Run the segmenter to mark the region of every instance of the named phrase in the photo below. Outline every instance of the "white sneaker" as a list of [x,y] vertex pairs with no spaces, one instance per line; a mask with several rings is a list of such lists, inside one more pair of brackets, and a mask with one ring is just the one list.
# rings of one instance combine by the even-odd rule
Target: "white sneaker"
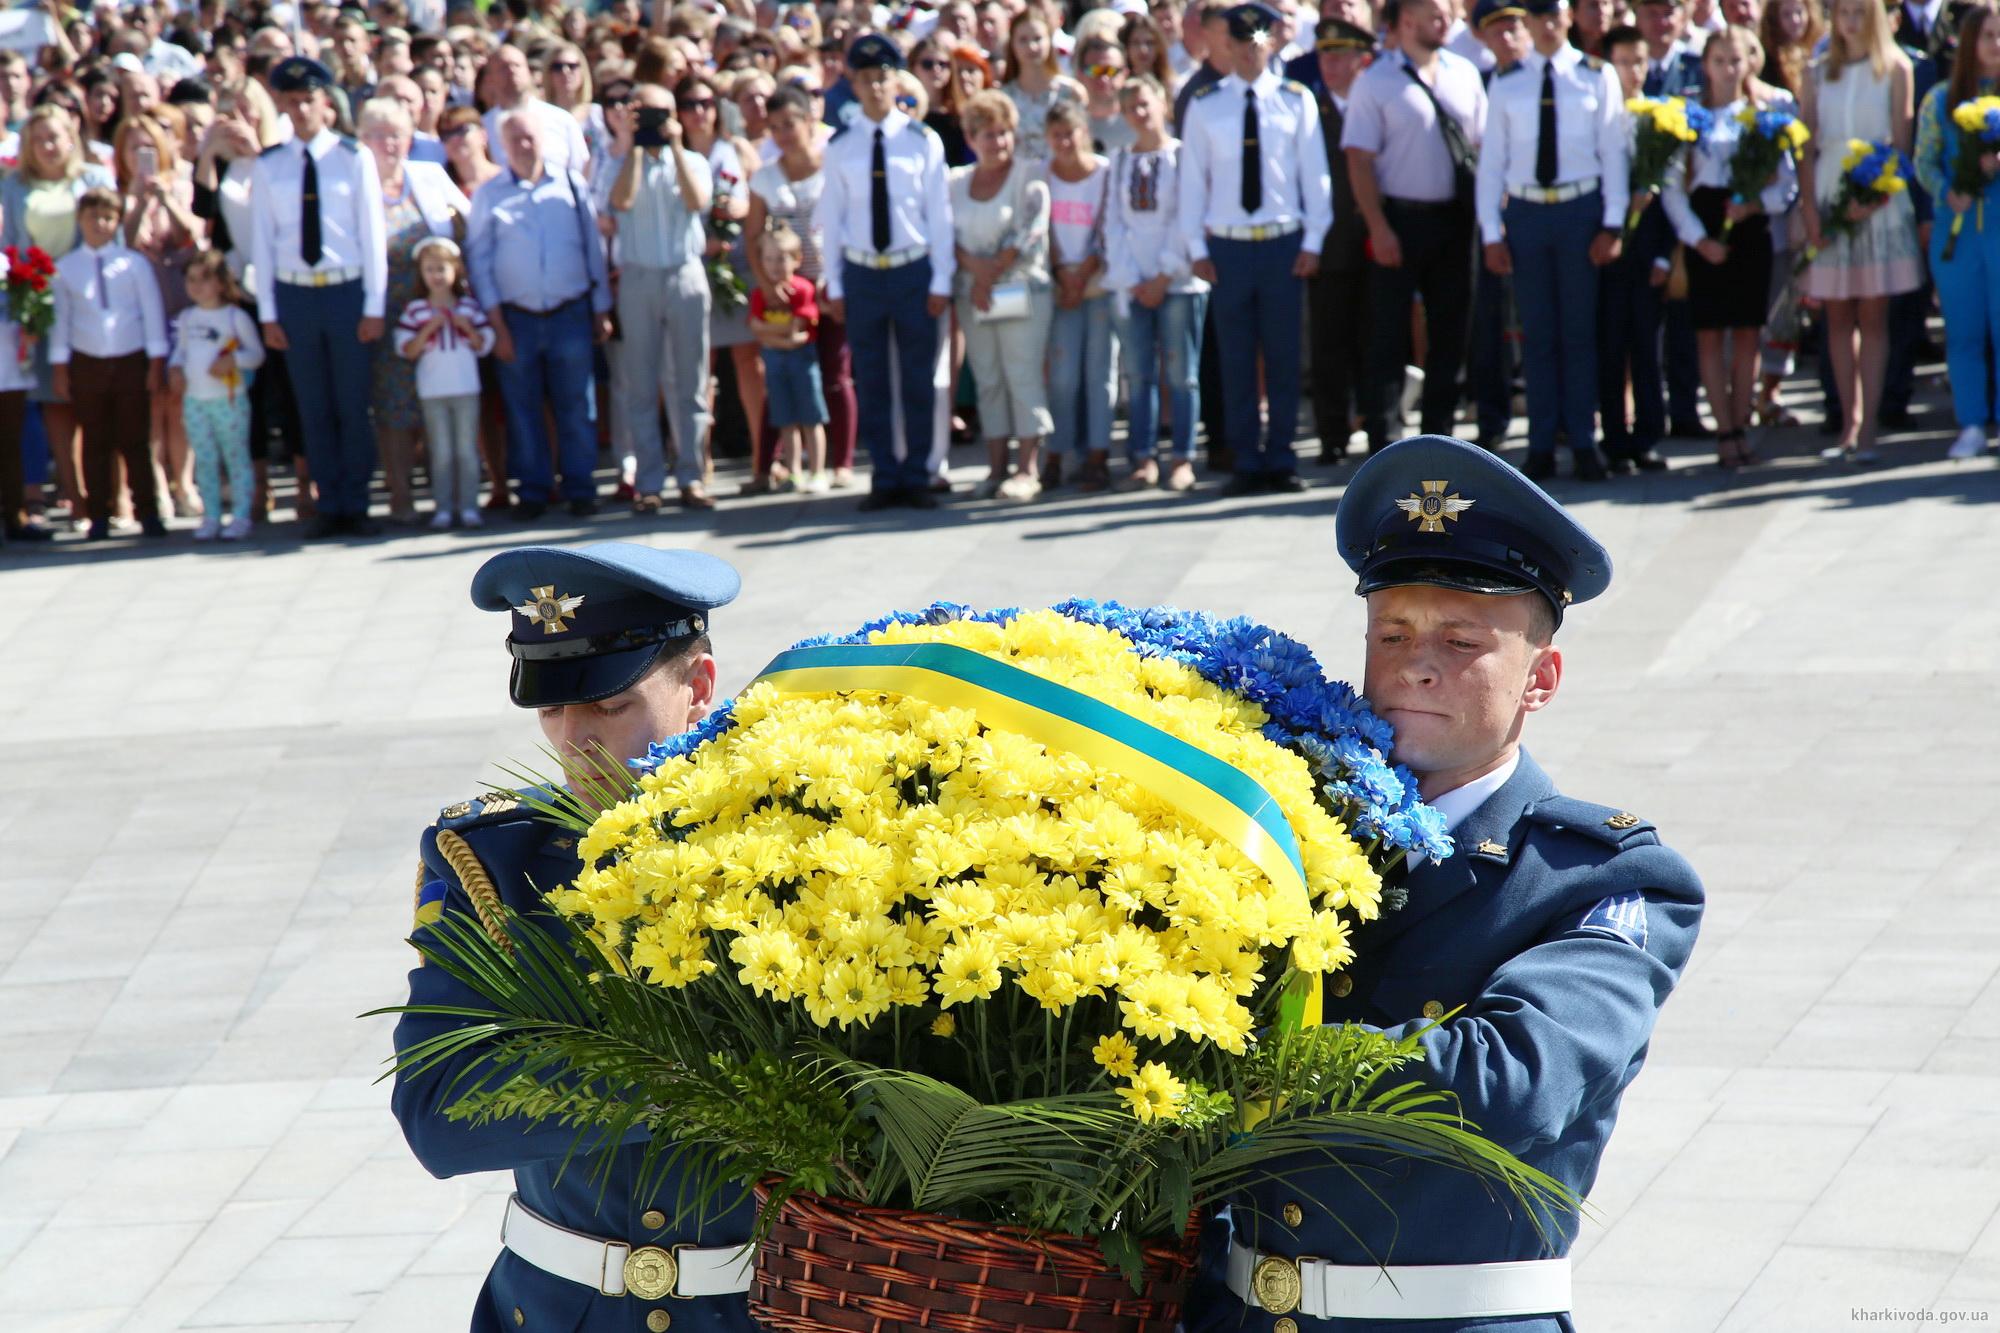
[[208,541],[215,540],[221,533],[221,522],[212,516],[203,518],[193,535],[195,541]]
[[806,491],[812,494],[828,494],[832,488],[832,482],[830,473],[823,469],[812,473],[810,478],[805,487]]
[[478,528],[484,525],[483,517],[477,508],[468,508],[461,511],[459,515],[460,526],[467,528]]
[[452,527],[453,517],[448,509],[440,508],[434,514],[428,525],[431,530],[447,530]]
[[1006,480],[999,489],[999,493],[1002,498],[1017,502],[1028,502],[1034,500],[1041,494],[1042,484],[1038,476],[1032,473],[1017,472]]
[[1425,382],[1425,373],[1421,367],[1406,366],[1404,384],[1400,405],[1400,420],[1407,430],[1410,419],[1420,416],[1422,398]]
[[1954,460],[1962,460],[1976,457],[1984,451],[1986,446],[1986,434],[1983,426],[1968,426],[1961,430],[1948,451],[1947,457]]
[[247,514],[234,517],[223,527],[221,535],[224,540],[236,541],[248,538],[252,530],[252,519]]

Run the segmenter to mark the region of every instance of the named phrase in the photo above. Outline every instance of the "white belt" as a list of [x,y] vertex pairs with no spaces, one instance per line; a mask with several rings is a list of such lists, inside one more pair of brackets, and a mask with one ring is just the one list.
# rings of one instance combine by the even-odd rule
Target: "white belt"
[[1526,186],[1511,189],[1507,192],[1514,198],[1525,202],[1541,204],[1556,204],[1570,201],[1596,191],[1600,188],[1600,178],[1595,177],[1550,187]]
[[927,246],[913,246],[899,250],[879,252],[844,246],[842,252],[846,261],[869,269],[884,270],[898,268],[928,256],[931,252]]
[[510,1196],[500,1237],[505,1248],[542,1271],[593,1288],[607,1297],[631,1294],[645,1300],[704,1297],[743,1294],[751,1290],[753,1267],[749,1246],[716,1248],[635,1246],[575,1232],[544,1219],[522,1204],[517,1196]]
[[283,284],[316,288],[331,286],[360,279],[364,273],[359,265],[335,269],[321,270],[287,271],[280,270],[277,274],[277,280]]
[[1262,1255],[1232,1240],[1227,1277],[1229,1289],[1248,1304],[1275,1314],[1297,1312],[1313,1319],[1432,1320],[1563,1313],[1571,1309],[1571,1267],[1568,1258],[1461,1265],[1409,1266],[1336,1265],[1319,1259]]
[[1268,224],[1233,226],[1215,226],[1206,229],[1209,236],[1235,241],[1259,241],[1291,235],[1302,230],[1303,223],[1293,220]]

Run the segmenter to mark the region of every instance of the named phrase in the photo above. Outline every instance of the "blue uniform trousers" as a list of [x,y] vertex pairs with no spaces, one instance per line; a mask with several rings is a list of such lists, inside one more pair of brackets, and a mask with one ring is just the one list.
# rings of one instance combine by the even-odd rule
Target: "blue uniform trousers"
[[372,350],[356,339],[364,305],[363,282],[354,281],[316,288],[277,281],[275,291],[278,320],[288,345],[286,365],[297,402],[306,455],[318,494],[318,513],[328,517],[366,517],[377,455],[369,414]]
[[846,308],[846,329],[857,399],[858,440],[868,451],[872,465],[872,491],[918,490],[928,485],[927,448],[908,448],[897,458],[890,369],[892,355],[899,370],[904,422],[930,423],[935,405],[933,378],[937,349],[938,320],[927,309],[932,267],[927,257],[888,270],[845,262],[843,272]]
[[1511,421],[1514,372],[1514,354],[1507,341],[1507,328],[1512,299],[1511,280],[1486,270],[1482,262],[1477,276],[1467,357],[1467,374],[1476,417],[1478,442],[1490,449],[1500,449]]
[[[1613,458],[1636,457],[1657,447],[1666,429],[1660,346],[1663,315],[1663,287],[1652,285],[1652,256],[1628,252],[1599,272],[1598,338],[1599,342],[1598,406],[1601,415],[1605,454]],[[1629,369],[1634,417],[1628,424],[1624,390]]]
[[1959,426],[1985,426],[1996,418],[1996,400],[1987,346],[2000,347],[2000,219],[1982,229],[1976,229],[1977,213],[1969,215],[1951,260],[1945,261],[1941,255],[1950,230],[1950,213],[1947,208],[1933,227],[1929,258],[1944,317],[1947,366],[1955,415]]
[[[1292,271],[1304,237],[1301,233],[1260,241],[1238,241],[1210,236],[1207,247],[1217,275],[1210,300],[1218,332],[1226,437],[1238,475],[1287,475],[1297,470],[1293,447],[1301,388],[1303,284]],[[1261,354],[1268,412],[1260,430],[1258,361]]]
[[588,499],[595,495],[596,441],[590,418],[594,352],[591,307],[587,297],[579,297],[542,314],[511,305],[503,307],[515,352],[513,362],[498,364],[498,376],[507,418],[510,470],[515,480],[518,498],[526,503],[547,504],[556,485],[546,433],[545,411],[553,417],[563,500]]
[[1595,449],[1598,274],[1587,253],[1603,216],[1601,193],[1594,192],[1554,205],[1511,200],[1503,211],[1507,242],[1512,257],[1515,300],[1522,323],[1530,458],[1553,459],[1558,429],[1566,432],[1573,455],[1588,457]]
[[1689,303],[1684,299],[1664,301],[1663,336],[1663,355],[1670,420],[1678,425],[1699,423],[1700,380],[1698,352]]

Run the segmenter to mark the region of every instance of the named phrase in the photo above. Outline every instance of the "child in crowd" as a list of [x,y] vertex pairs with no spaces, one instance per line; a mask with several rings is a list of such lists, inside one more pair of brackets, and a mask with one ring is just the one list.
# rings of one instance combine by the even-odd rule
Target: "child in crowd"
[[123,458],[135,512],[147,537],[165,537],[149,446],[150,396],[164,387],[168,337],[160,291],[151,262],[119,241],[122,204],[111,190],[94,186],[78,196],[77,215],[82,242],[57,261],[50,354],[55,395],[72,403],[81,434],[90,541],[108,540],[115,503],[115,459]]
[[405,304],[395,332],[396,353],[416,362],[416,385],[425,424],[428,463],[436,509],[429,526],[442,531],[457,523],[467,529],[483,525],[478,505],[480,386],[478,359],[491,351],[497,337],[481,307],[468,292],[466,269],[460,248],[449,238],[431,237],[413,250],[424,295]]
[[[208,250],[195,255],[184,274],[189,306],[178,316],[170,376],[171,389],[181,396],[182,419],[191,449],[203,517],[194,535],[196,540],[239,540],[249,535],[255,482],[249,452],[251,421],[249,373],[261,365],[265,354],[255,321],[238,303],[241,296],[222,251]],[[226,471],[232,510],[231,521],[223,525],[223,476]]]
[[[799,275],[803,246],[798,233],[780,223],[771,225],[760,238],[758,261],[765,279],[750,296],[751,328],[760,346],[765,371],[767,420],[780,436],[780,452],[787,459],[795,488],[825,494],[832,484],[825,467],[825,423],[828,419],[815,343],[819,316],[812,282]],[[802,469],[802,453],[810,458],[810,472]]]

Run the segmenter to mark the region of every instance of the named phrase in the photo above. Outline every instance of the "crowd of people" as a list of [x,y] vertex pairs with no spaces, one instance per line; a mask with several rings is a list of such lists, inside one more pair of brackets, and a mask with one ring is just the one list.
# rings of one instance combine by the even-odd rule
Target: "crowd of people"
[[[1501,447],[1524,385],[1528,476],[1591,479],[1660,468],[1663,438],[1712,437],[1722,467],[1754,465],[1753,428],[1795,423],[1776,392],[1802,349],[1818,358],[1832,461],[1875,462],[1881,430],[1906,424],[1929,312],[1941,307],[1961,459],[1988,448],[2000,225],[1984,225],[1997,145],[1951,115],[2000,79],[2000,23],[1957,0],[1502,0],[1323,0],[1316,14],[1284,0],[1121,0],[1091,9],[1050,0],[688,0],[653,3],[235,0],[73,7],[49,0],[0,28],[0,234],[12,269],[0,337],[0,505],[8,541],[166,533],[168,518],[198,519],[195,538],[240,538],[270,518],[273,468],[290,470],[308,537],[374,535],[378,485],[391,523],[447,528],[597,511],[606,454],[633,509],[712,508],[716,451],[749,454],[748,493],[866,488],[863,508],[936,506],[953,441],[986,443],[978,498],[1029,502],[1051,487],[1193,490],[1201,458],[1234,494],[1303,489],[1295,443],[1307,397],[1322,464],[1381,447],[1410,425]],[[1656,191],[1631,188],[1631,97],[1677,96],[1714,114]],[[1813,136],[1755,193],[1731,172],[1744,110],[1796,113]],[[1892,144],[1910,160],[1911,191],[1865,207],[1841,205],[1842,161],[1852,140]]]

